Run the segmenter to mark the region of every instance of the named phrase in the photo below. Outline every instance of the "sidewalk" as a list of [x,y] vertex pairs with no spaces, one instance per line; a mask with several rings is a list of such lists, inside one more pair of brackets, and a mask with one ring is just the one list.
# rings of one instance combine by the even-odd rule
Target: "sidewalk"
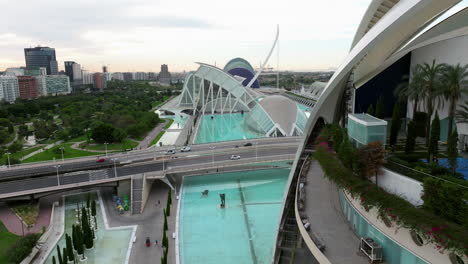
[[49,226],[52,206],[55,197],[50,196],[42,198],[39,202],[39,214],[36,220],[36,224],[31,228],[29,229],[25,226],[22,227],[21,221],[7,205],[6,203],[2,202],[0,204],[0,219],[4,224],[9,231],[17,235],[23,235],[23,229],[25,234],[29,234],[42,232],[43,227],[47,228]]
[[166,120],[162,123],[160,123],[150,132],[148,134],[139,144],[137,147],[137,149],[145,149],[149,147],[152,141],[164,128],[164,127],[168,121],[169,120]]
[[31,153],[19,159],[22,161],[39,153],[43,152],[43,151],[51,148],[59,144],[63,143],[62,139],[61,141],[58,141],[52,144],[46,145],[46,146]]

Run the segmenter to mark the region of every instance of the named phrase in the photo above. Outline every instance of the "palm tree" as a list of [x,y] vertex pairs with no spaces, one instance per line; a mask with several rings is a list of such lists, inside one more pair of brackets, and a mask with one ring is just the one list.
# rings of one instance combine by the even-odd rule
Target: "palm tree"
[[442,64],[436,64],[436,60],[433,60],[432,64],[425,63],[419,66],[421,73],[421,79],[423,87],[421,93],[421,97],[425,99],[425,104],[427,112],[426,129],[426,145],[429,146],[429,140],[431,121],[435,106],[437,108],[443,103],[440,96],[443,92],[441,85],[441,75],[443,70],[445,66]]
[[398,99],[400,101],[406,103],[407,99],[413,101],[413,118],[417,111],[419,100],[421,100],[421,93],[423,86],[421,71],[420,67],[414,66],[411,71],[411,80],[408,75],[403,76],[403,82],[395,88],[394,94]]
[[462,93],[468,93],[468,65],[462,66],[458,64],[454,66],[452,65],[444,65],[442,80],[444,84],[444,95],[445,99],[449,102],[449,110],[448,115],[449,119],[448,128],[448,136],[451,136],[452,130],[453,122],[458,101],[461,97]]

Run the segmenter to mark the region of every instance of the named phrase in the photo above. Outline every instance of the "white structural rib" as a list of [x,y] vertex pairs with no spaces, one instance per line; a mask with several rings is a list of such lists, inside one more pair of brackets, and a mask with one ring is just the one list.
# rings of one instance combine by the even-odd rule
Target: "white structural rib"
[[262,64],[260,69],[248,84],[248,85],[245,87],[250,88],[255,81],[263,71],[264,68],[268,62],[270,57],[271,56],[273,51],[277,44],[279,36],[279,25],[277,25],[277,31],[275,39],[271,49],[269,52],[267,57],[263,64]]

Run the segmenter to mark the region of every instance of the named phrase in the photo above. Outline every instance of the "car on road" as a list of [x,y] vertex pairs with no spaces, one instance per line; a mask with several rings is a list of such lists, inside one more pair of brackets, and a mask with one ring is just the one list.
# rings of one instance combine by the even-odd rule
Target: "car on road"
[[252,146],[252,143],[250,142],[248,142],[244,144],[245,147],[250,146]]
[[146,243],[146,247],[150,247],[151,246],[151,242],[149,237],[147,237],[146,240],[145,245]]
[[240,155],[233,155],[229,158],[232,160],[239,160],[241,158]]
[[180,151],[183,152],[187,152],[191,151],[191,147],[189,146],[185,146],[181,148]]
[[166,151],[166,155],[171,155],[176,153],[176,150],[174,149],[170,149]]
[[107,160],[104,158],[100,158],[96,160],[96,163],[101,163]]

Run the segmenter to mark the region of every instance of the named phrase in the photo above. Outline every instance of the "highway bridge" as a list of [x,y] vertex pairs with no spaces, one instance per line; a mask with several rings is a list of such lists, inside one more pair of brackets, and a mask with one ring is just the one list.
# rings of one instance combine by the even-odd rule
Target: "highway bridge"
[[[267,162],[293,160],[299,141],[299,137],[287,137],[285,138],[270,138],[207,144],[193,145],[190,152],[178,152],[172,155],[167,155],[166,152],[169,147],[115,154],[107,158],[105,162],[96,163],[96,157],[89,157],[58,162],[45,162],[33,164],[25,164],[0,171],[0,199],[9,199],[17,197],[28,197],[33,198],[47,193],[112,183],[131,179],[135,175],[144,175],[149,179],[164,179],[175,184],[181,181],[175,177],[188,173],[202,173],[217,171],[248,170],[271,167]],[[240,155],[240,160],[231,160],[231,155]],[[252,146],[243,146],[249,142]]]

